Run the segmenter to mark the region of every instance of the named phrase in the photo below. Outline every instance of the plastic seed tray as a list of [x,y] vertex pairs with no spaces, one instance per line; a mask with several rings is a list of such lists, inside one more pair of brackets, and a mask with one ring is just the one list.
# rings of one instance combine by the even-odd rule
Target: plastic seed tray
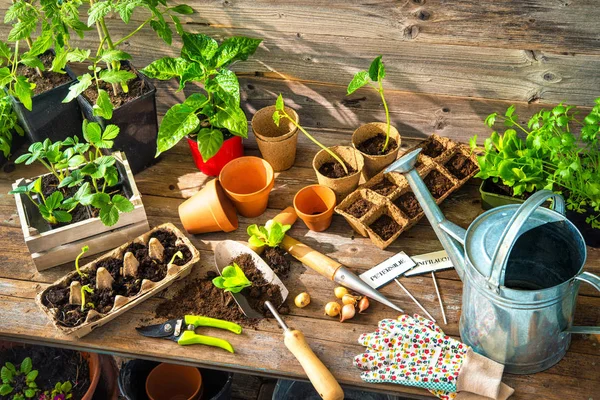
[[[370,237],[373,243],[383,250],[396,240],[402,233],[416,224],[424,215],[406,179],[402,174],[394,172],[387,174],[380,172],[345,198],[335,209],[338,214],[342,215],[356,232],[365,237]],[[456,143],[447,138],[436,135],[432,135],[427,139],[406,152],[419,148],[423,149],[418,158],[416,168],[435,198],[437,204],[441,203],[452,193],[458,189],[479,171],[476,157],[466,145]],[[400,228],[390,236],[386,235],[382,237],[373,229],[385,221],[389,221],[388,217],[392,219]],[[432,190],[433,182],[437,182],[437,190]]]

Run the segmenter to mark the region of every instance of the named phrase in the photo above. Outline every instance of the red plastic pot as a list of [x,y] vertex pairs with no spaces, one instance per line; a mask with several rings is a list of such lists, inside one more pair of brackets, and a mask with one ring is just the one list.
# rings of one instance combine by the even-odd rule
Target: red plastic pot
[[189,137],[186,137],[189,146],[195,163],[198,169],[205,174],[209,176],[218,176],[222,168],[229,162],[244,155],[244,151],[241,137],[235,136],[225,140],[220,150],[211,158],[206,162],[204,162],[198,148],[197,141]]

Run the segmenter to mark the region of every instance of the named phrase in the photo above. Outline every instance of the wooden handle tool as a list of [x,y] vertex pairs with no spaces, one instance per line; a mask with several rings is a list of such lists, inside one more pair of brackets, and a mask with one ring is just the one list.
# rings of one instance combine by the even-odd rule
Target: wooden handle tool
[[308,344],[303,333],[297,330],[290,329],[270,302],[266,301],[265,303],[280,325],[284,330],[284,343],[290,351],[300,363],[310,381],[321,397],[325,400],[340,400],[344,398],[344,394],[342,388],[331,373],[318,357],[314,353]]
[[[281,223],[283,225],[293,225],[298,218],[294,208],[289,206],[280,213],[273,218],[272,219],[273,221]],[[248,243],[247,246],[258,254],[260,255],[264,250],[264,246],[258,247],[253,246]]]

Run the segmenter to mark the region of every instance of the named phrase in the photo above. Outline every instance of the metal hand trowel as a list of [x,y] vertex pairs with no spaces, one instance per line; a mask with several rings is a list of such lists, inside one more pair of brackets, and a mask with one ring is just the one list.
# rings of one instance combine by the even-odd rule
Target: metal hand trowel
[[[220,275],[222,269],[231,264],[232,260],[242,254],[250,254],[257,269],[262,272],[264,278],[267,282],[278,286],[280,290],[283,304],[289,294],[289,292],[280,279],[258,254],[243,244],[230,240],[221,241],[215,248],[214,253],[216,267]],[[264,318],[265,316],[251,307],[246,297],[241,293],[231,293],[238,306],[248,318]],[[281,304],[275,304],[277,309]]]

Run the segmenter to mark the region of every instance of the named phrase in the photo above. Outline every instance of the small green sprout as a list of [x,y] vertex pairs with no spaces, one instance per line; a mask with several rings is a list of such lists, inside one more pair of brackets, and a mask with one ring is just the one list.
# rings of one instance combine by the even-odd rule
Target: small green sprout
[[214,278],[212,282],[217,288],[224,289],[225,292],[239,293],[243,289],[252,285],[252,281],[248,280],[243,271],[235,262],[233,265],[225,267],[222,271],[221,276]]
[[183,255],[181,251],[177,251],[172,257],[168,264],[168,265],[173,264],[176,258],[183,259]]
[[93,294],[94,292],[93,287],[92,289],[89,285],[85,285],[81,287],[81,311],[84,312],[86,307],[90,308],[94,308],[94,304],[90,302],[86,303],[85,299],[86,293]]
[[81,251],[77,257],[76,256],[75,264],[76,270],[80,277],[83,278],[87,277],[88,275],[80,270],[79,263],[80,258],[88,251],[89,251],[89,246],[85,245],[86,246],[82,247]]
[[250,237],[248,241],[251,246],[258,247],[266,246],[271,247],[277,247],[285,237],[285,233],[291,228],[291,225],[284,225],[275,221],[269,220],[264,227],[253,224],[247,228],[247,232]]

